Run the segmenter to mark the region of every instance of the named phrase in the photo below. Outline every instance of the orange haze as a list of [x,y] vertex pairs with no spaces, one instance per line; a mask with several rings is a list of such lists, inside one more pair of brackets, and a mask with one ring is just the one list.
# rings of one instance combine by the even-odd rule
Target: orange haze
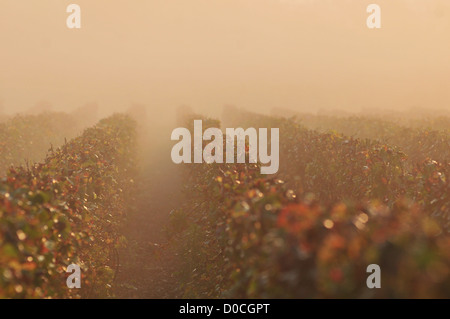
[[[267,113],[272,107],[285,107],[304,111],[326,109],[360,110],[365,108],[402,109],[413,107],[450,109],[450,2],[446,0],[151,0],[142,1],[96,0],[0,0],[0,103],[8,113],[25,111],[38,103],[49,103],[57,110],[67,110],[89,103],[97,102],[102,113],[124,109],[135,103],[144,104],[155,114],[165,117],[172,115],[171,110],[183,104],[212,115],[219,114],[223,104],[232,104]],[[371,30],[366,27],[366,6],[377,2],[382,8],[382,29]],[[66,7],[71,3],[80,4],[82,12],[82,28],[74,31],[66,27]]]

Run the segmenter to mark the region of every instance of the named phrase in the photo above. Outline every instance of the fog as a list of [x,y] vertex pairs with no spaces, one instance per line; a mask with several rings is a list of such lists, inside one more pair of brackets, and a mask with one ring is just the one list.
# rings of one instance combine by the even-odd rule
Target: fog
[[[276,106],[301,111],[315,111],[323,109],[361,110],[371,108],[400,110],[412,107],[450,110],[450,3],[446,0],[378,0],[372,2],[357,0],[152,0],[145,1],[91,0],[46,0],[34,1],[0,0],[0,105],[6,113],[22,112],[41,104],[62,112],[90,103],[97,103],[102,114],[123,110],[134,104],[144,104],[152,118],[165,119],[172,118],[176,107],[186,105],[209,115],[219,115],[223,105],[230,104],[260,112],[268,112]],[[66,28],[66,6],[73,2],[81,6],[82,28],[77,30]],[[382,29],[368,30],[366,7],[373,2],[378,3],[382,10]]]

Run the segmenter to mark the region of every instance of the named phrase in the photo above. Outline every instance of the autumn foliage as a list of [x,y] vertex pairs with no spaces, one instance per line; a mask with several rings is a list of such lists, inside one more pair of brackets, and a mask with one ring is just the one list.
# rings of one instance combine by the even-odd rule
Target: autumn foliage
[[[276,298],[448,298],[450,294],[449,183],[449,163],[440,163],[431,158],[413,164],[400,147],[368,139],[351,138],[338,133],[323,133],[307,129],[294,120],[248,114],[242,114],[227,120],[237,127],[280,127],[280,171],[277,176],[260,176],[257,164],[206,164],[185,166],[185,182],[190,201],[172,215],[171,235],[185,261],[185,268],[180,277],[184,284],[186,297]],[[382,289],[369,289],[366,285],[366,266],[377,263],[382,268]]]
[[[133,156],[135,135],[135,123],[126,116],[115,115],[102,121],[60,148],[52,150],[43,164],[36,164],[28,168],[11,168],[6,177],[0,181],[0,297],[55,298],[104,297],[110,296],[111,286],[118,265],[116,248],[122,241],[119,230],[125,216],[125,208],[126,192],[132,181]],[[71,263],[79,264],[82,269],[82,289],[68,289],[66,285],[66,267]]]

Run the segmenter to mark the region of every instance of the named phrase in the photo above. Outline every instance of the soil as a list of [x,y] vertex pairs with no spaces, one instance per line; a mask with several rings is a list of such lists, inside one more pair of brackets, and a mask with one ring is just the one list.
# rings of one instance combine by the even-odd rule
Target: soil
[[[170,154],[170,145],[160,142],[154,142],[144,136],[141,140],[141,156],[138,176],[136,182],[138,192],[133,200],[132,207],[124,233],[128,241],[127,248],[119,250],[119,267],[114,285],[115,297],[120,298],[156,299],[171,298],[179,298],[181,294],[177,280],[177,268],[179,264],[177,255],[169,244],[169,240],[165,234],[165,229],[168,224],[170,212],[178,207],[182,201],[181,180],[178,166],[171,161]],[[145,134],[155,134],[149,131]]]

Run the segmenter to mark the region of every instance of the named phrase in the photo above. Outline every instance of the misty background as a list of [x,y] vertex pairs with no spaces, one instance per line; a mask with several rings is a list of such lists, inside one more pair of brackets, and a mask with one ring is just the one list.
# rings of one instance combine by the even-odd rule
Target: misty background
[[[134,104],[145,105],[149,115],[163,119],[173,117],[175,109],[182,104],[214,117],[221,113],[223,104],[234,105],[265,113],[274,108],[281,107],[301,111],[313,111],[332,109],[359,111],[369,108],[392,110],[404,110],[411,107],[450,110],[450,2],[446,0],[221,0],[157,0],[139,1],[99,0],[46,0],[34,1],[0,0],[0,106],[4,113],[23,112],[32,108],[68,111],[84,105],[98,105],[100,115],[123,110]],[[366,8],[371,2],[381,5],[382,29],[368,30]],[[66,8],[71,2],[81,6],[82,29],[68,29]]]

